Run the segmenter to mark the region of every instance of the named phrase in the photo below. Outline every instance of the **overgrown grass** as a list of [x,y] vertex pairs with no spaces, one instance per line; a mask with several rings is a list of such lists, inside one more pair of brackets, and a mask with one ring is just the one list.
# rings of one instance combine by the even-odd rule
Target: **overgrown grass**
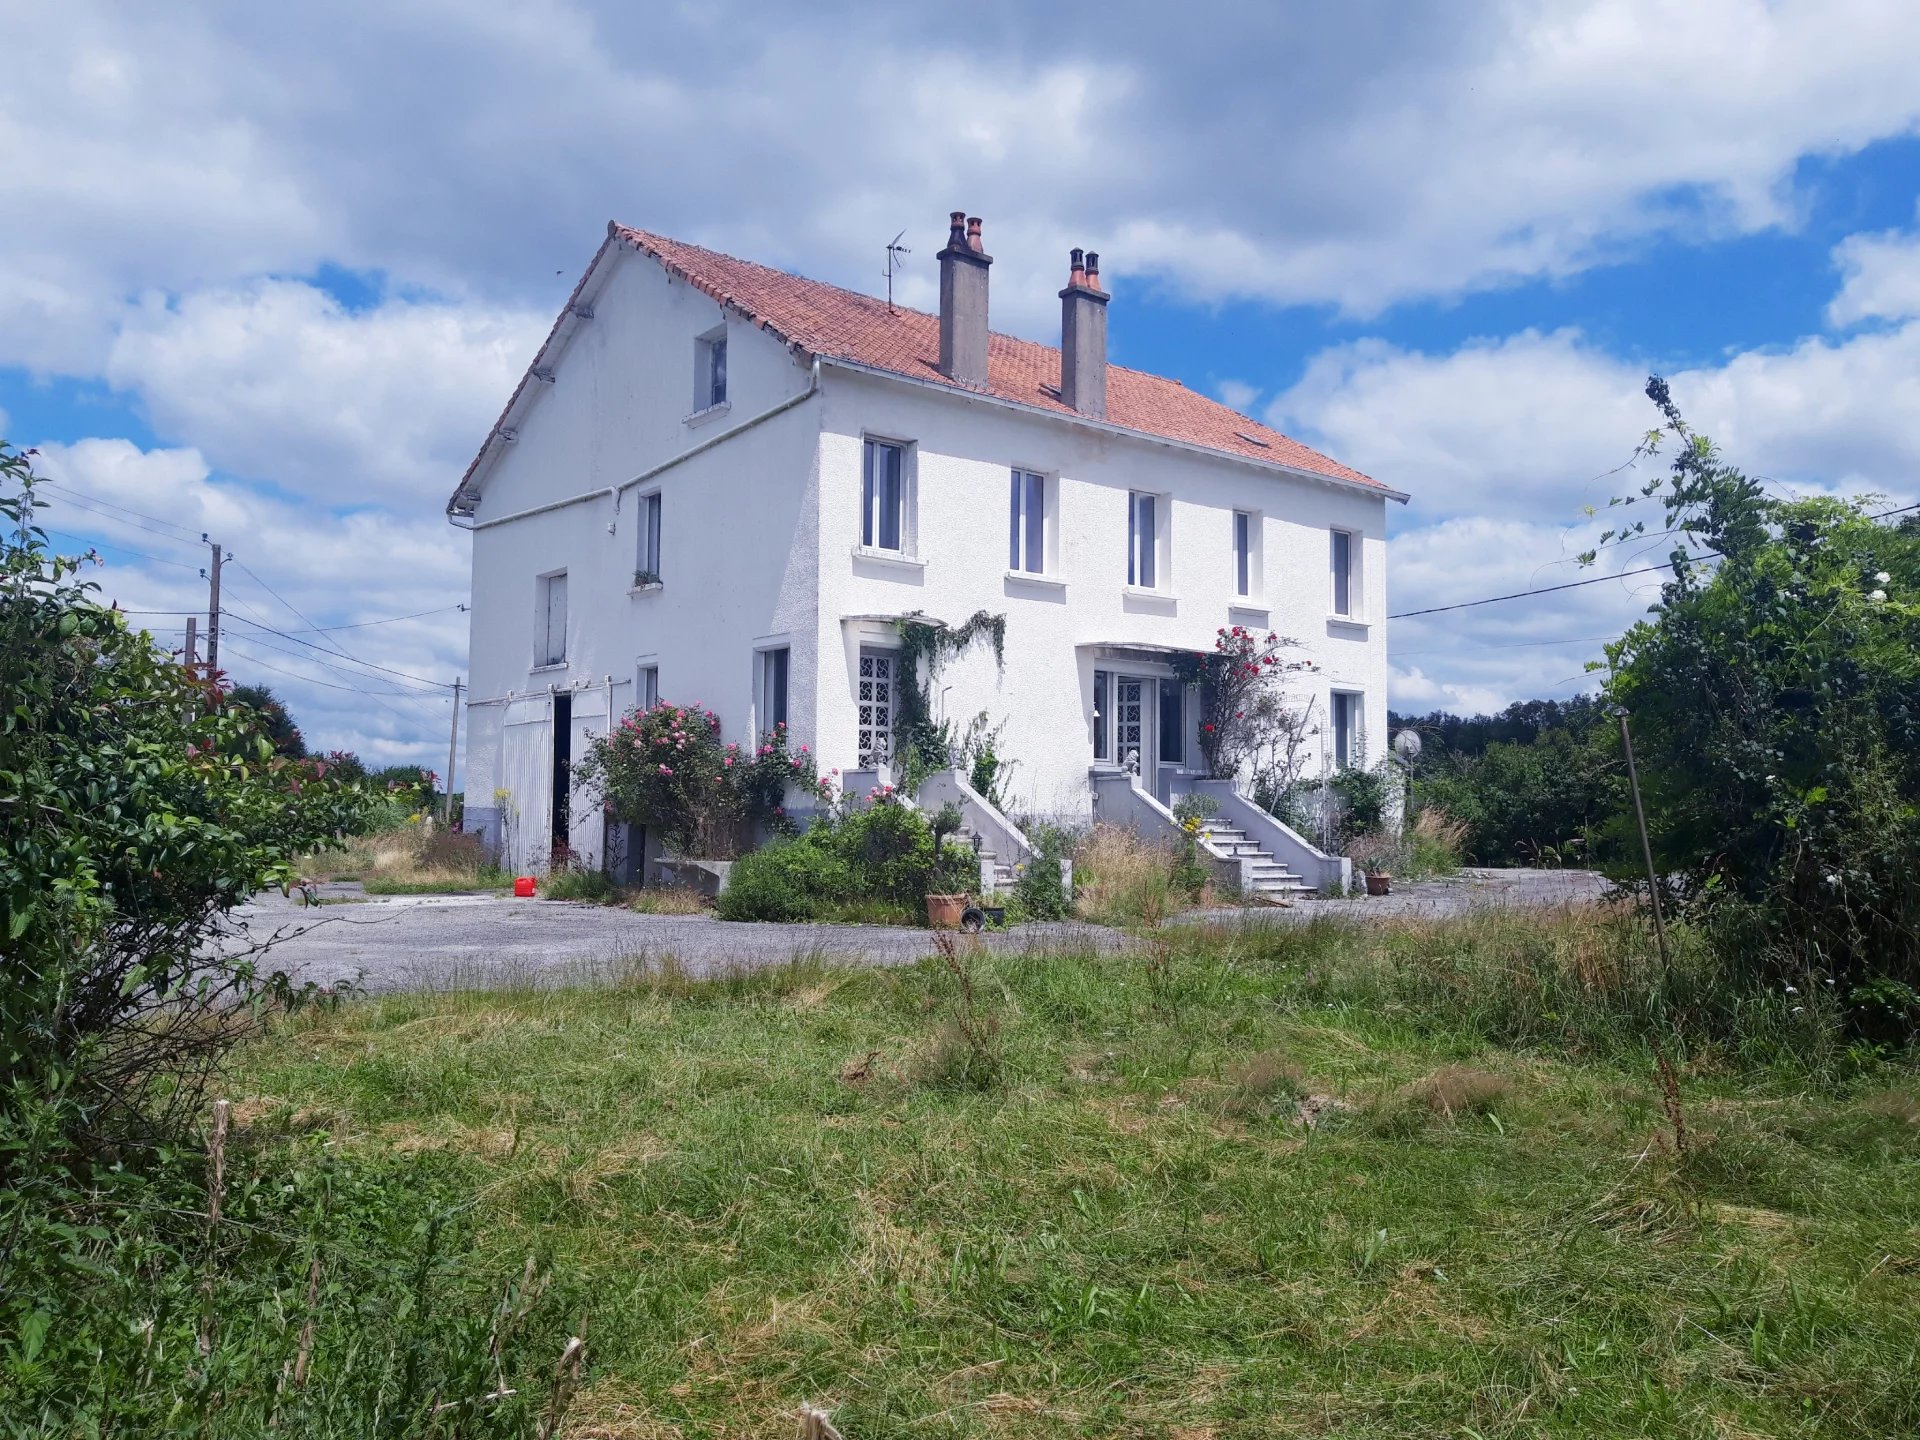
[[[531,1250],[553,1266],[558,1313],[586,1313],[593,1356],[569,1434],[604,1437],[791,1434],[800,1401],[825,1402],[848,1437],[1039,1435],[1660,1436],[1913,1434],[1920,1421],[1920,1086],[1911,1067],[1816,1046],[1809,1062],[1776,1053],[1806,1020],[1765,999],[1740,1014],[1751,1041],[1689,1050],[1684,983],[1652,999],[1641,937],[1620,919],[1499,916],[1389,929],[1261,925],[1167,935],[1122,956],[1066,951],[996,956],[964,947],[908,970],[838,970],[817,962],[700,983],[648,965],[613,970],[597,987],[387,997],[292,1021],[244,1055],[234,1082],[262,1112],[321,1116],[343,1157],[411,1155],[464,1194],[476,1274],[515,1270]],[[1658,1079],[1650,1037],[1677,1061],[1671,1092]]]
[[1138,831],[1127,827],[1096,825],[1074,852],[1076,914],[1090,922],[1120,926],[1157,926],[1164,918],[1210,899],[1210,884],[1192,888],[1182,883],[1180,856],[1176,847],[1144,838]]
[[513,878],[491,864],[476,836],[441,833],[428,834],[419,823],[404,823],[390,829],[351,841],[341,848],[306,857],[300,864],[305,874],[316,880],[362,880],[369,895],[398,895],[482,891],[508,887]]

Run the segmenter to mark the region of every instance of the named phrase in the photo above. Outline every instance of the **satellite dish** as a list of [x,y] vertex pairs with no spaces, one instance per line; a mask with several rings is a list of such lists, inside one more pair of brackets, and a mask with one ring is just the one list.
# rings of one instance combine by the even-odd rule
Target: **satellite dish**
[[1419,734],[1411,728],[1405,728],[1395,735],[1392,742],[1392,748],[1402,761],[1410,763],[1419,757],[1423,748],[1423,743]]

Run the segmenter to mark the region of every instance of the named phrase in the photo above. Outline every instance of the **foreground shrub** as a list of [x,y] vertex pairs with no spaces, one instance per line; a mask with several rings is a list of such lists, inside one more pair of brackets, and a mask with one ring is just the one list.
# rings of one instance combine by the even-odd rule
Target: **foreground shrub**
[[[1860,1018],[1902,1038],[1920,1030],[1920,638],[1920,525],[1882,523],[1861,504],[1828,499],[1780,500],[1723,461],[1709,441],[1689,431],[1660,379],[1647,384],[1678,450],[1668,476],[1646,488],[1661,504],[1661,532],[1683,534],[1654,613],[1610,647],[1609,698],[1631,710],[1658,872],[1676,877],[1683,907],[1711,930],[1729,966],[1751,983],[1800,984],[1828,978],[1859,1003]],[[1718,559],[1704,564],[1694,546]]]
[[74,578],[80,561],[50,555],[33,520],[38,504],[26,459],[0,445],[0,558],[0,689],[8,708],[0,735],[0,934],[7,980],[0,988],[0,1052],[7,1060],[0,1100],[0,1147],[46,1164],[130,1134],[144,1137],[197,1108],[199,1085],[259,1002],[300,998],[285,978],[260,975],[251,956],[219,959],[209,946],[222,915],[257,889],[296,880],[293,857],[363,827],[370,812],[365,794],[318,762],[276,754],[254,711],[223,699],[93,597],[93,587]]

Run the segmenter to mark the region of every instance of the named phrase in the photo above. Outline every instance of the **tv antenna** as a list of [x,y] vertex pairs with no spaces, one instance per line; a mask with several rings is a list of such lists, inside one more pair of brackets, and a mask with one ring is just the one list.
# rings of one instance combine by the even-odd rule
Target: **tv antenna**
[[887,283],[887,303],[890,311],[894,310],[893,291],[894,276],[900,267],[900,258],[911,253],[910,249],[900,243],[905,234],[903,229],[886,247],[886,265],[883,273]]

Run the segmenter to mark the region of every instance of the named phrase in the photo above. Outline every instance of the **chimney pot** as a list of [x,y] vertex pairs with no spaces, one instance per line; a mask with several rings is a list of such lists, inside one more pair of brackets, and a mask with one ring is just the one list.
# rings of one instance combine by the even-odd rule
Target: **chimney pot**
[[1059,293],[1062,305],[1060,396],[1064,403],[1079,413],[1098,419],[1106,418],[1106,310],[1109,298],[1098,286],[1098,253],[1072,249],[1069,285]]
[[940,267],[940,370],[947,377],[963,385],[984,390],[988,377],[988,268],[993,262],[983,249],[980,217],[968,218],[962,210],[950,213],[950,232],[947,246],[937,255]]

